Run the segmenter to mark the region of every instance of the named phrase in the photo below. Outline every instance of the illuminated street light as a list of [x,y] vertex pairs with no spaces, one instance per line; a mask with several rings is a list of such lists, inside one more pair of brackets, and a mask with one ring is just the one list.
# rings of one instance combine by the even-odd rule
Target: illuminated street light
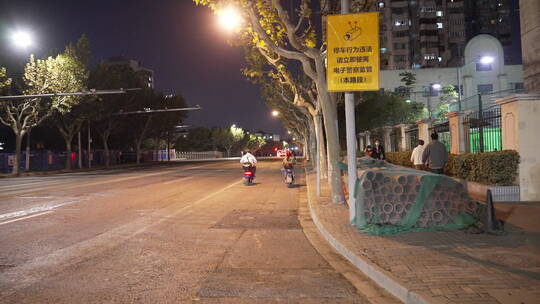
[[279,112],[275,110],[273,111],[272,112],[272,116],[276,117],[279,116]]
[[12,33],[11,38],[12,40],[15,45],[16,46],[20,48],[26,48],[32,45],[32,39],[31,35],[27,32],[19,31]]
[[410,103],[411,101],[412,100],[408,99],[404,101],[406,101],[406,103]]
[[239,27],[242,22],[243,21],[241,16],[237,10],[234,7],[230,6],[217,12],[219,25],[226,29],[226,30],[230,31],[234,30]]
[[481,62],[479,63],[485,64],[489,64],[493,63],[494,59],[494,57],[490,56],[484,56],[482,57],[481,57],[479,61]]
[[432,84],[432,88],[436,90],[440,90],[441,88],[441,84],[437,83],[433,83],[435,84]]

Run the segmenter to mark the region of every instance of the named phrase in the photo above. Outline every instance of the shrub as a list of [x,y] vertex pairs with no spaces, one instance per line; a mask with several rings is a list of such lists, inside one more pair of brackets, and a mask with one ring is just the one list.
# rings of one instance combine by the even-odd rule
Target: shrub
[[[514,184],[518,175],[519,155],[517,151],[511,150],[479,153],[455,154],[449,155],[449,160],[445,169],[445,174],[469,181],[482,183],[492,185],[498,185],[505,186]],[[412,167],[410,160],[411,151],[404,151],[402,152],[390,152],[386,153],[387,161],[394,164],[403,166]]]
[[407,167],[413,167],[413,165],[411,161],[410,160],[412,152],[413,151],[401,151],[399,152],[386,152],[385,155],[387,161],[393,164],[394,164]]

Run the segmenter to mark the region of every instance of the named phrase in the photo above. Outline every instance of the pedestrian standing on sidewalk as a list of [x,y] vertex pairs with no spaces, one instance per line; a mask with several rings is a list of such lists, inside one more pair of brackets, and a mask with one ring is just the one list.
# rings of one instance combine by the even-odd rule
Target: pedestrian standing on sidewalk
[[379,140],[376,140],[372,151],[373,157],[373,158],[383,160],[385,159],[385,153],[384,149],[380,144]]
[[424,170],[424,164],[422,160],[424,149],[424,142],[423,140],[419,140],[417,145],[413,150],[411,156],[411,161],[413,164],[415,169],[420,170]]
[[438,140],[438,133],[432,133],[431,136],[432,142],[427,145],[422,155],[422,162],[428,165],[431,172],[438,174],[444,174],[444,167],[448,160],[448,154],[445,145]]
[[364,151],[365,155],[366,156],[371,158],[372,157],[373,157],[372,149],[371,145],[367,145],[367,146]]

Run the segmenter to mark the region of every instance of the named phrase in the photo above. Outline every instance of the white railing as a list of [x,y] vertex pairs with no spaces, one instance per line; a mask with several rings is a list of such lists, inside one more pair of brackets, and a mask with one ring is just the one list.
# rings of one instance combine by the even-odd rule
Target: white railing
[[223,152],[217,151],[213,151],[193,152],[187,152],[180,151],[176,152],[176,158],[179,159],[206,159],[219,158],[223,158]]

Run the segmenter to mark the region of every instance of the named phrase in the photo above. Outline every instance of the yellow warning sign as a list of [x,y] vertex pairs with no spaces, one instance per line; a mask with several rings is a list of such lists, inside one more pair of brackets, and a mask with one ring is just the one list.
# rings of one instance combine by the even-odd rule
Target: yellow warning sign
[[380,86],[379,73],[380,68],[379,47],[379,13],[369,13],[338,15],[328,16],[327,21],[327,78],[328,90],[336,92],[355,91],[372,91],[379,90]]

